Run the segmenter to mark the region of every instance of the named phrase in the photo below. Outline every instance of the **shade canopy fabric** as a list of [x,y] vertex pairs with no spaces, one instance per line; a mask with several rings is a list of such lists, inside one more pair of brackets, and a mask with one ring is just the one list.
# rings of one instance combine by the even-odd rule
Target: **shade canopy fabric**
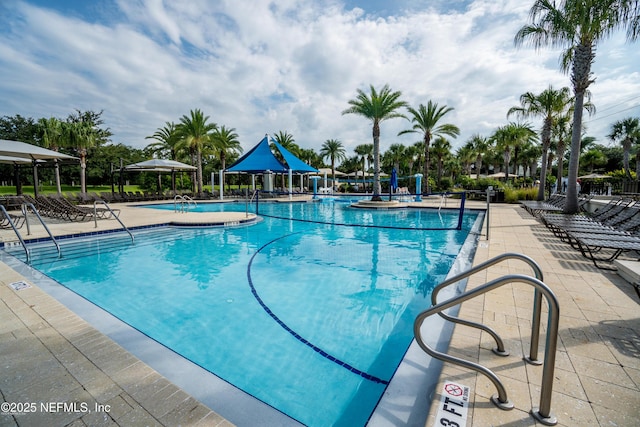
[[164,159],[151,159],[149,160],[132,164],[125,167],[126,170],[141,171],[148,171],[169,172],[175,170],[196,170],[197,168],[193,166],[180,162],[172,160]]
[[226,172],[243,172],[257,174],[263,173],[268,171],[276,173],[284,173],[291,169],[294,172],[304,173],[307,172],[316,172],[318,170],[308,165],[288,151],[280,144],[272,140],[276,148],[280,152],[286,163],[282,162],[275,157],[269,145],[268,136],[265,136],[259,143],[226,169]]
[[34,160],[46,160],[50,159],[71,160],[77,160],[78,158],[41,147],[23,142],[0,139],[0,156],[7,156],[16,157]]
[[25,158],[21,157],[7,156],[0,155],[0,163],[9,164],[31,164],[32,160]]

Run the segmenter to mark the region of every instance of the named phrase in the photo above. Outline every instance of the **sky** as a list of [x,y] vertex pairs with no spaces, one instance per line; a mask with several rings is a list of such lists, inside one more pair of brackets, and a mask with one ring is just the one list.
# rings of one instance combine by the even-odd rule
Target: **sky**
[[[198,0],[180,1],[156,0],[0,0],[0,116],[52,117],[65,118],[76,110],[103,111],[104,126],[112,130],[112,141],[141,149],[152,141],[145,138],[169,122],[174,122],[198,107],[216,124],[235,128],[245,152],[266,135],[286,130],[300,147],[318,150],[328,138],[341,141],[350,157],[358,144],[372,143],[371,122],[357,115],[341,115],[360,89],[368,93],[370,84],[379,89],[386,84],[414,108],[432,101],[453,108],[444,122],[458,125],[462,134],[450,142],[457,149],[475,134],[490,136],[497,128],[517,119],[505,117],[509,108],[519,105],[519,96],[526,92],[540,93],[550,85],[556,88],[570,85],[569,77],[559,68],[559,49],[515,47],[513,40],[518,29],[529,22],[530,1],[514,0],[253,0]],[[623,30],[599,45],[592,69],[596,82],[590,87],[597,114],[586,118],[587,133],[605,145],[613,122],[632,116],[640,118],[640,43],[627,43]],[[418,134],[397,135],[412,125],[407,119],[395,118],[381,123],[381,152],[397,142],[408,146],[421,139]],[[528,120],[538,130],[541,120]]]

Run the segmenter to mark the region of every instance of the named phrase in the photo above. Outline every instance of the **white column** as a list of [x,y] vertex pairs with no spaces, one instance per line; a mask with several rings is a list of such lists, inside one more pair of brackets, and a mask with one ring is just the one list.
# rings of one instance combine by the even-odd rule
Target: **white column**
[[223,194],[224,190],[224,172],[225,171],[221,170],[219,172],[219,181],[220,189],[219,196],[220,200],[223,200],[224,198]]

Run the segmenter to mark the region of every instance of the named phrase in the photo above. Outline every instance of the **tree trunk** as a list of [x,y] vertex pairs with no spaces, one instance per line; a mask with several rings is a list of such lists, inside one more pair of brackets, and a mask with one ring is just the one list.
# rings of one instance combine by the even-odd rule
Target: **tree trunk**
[[375,201],[380,201],[382,200],[380,196],[381,192],[380,173],[380,153],[379,140],[380,134],[379,123],[376,121],[374,121],[373,131],[374,167],[374,180],[372,200]]
[[425,190],[420,192],[428,194],[430,192],[429,183],[428,176],[429,178],[430,160],[430,155],[429,151],[430,147],[430,136],[427,132],[424,137],[425,153],[425,159],[423,167],[423,178],[422,185]]
[[197,193],[200,197],[203,193],[202,168],[202,156],[200,150],[198,149],[196,154],[197,158],[197,168],[196,173],[197,189]]
[[557,191],[561,193],[561,186],[564,170],[563,172],[564,162],[565,146],[564,141],[560,140],[558,144],[557,151],[558,162],[557,181]]
[[542,156],[541,163],[540,184],[538,190],[537,200],[542,202],[545,198],[546,179],[547,171],[547,160],[550,143],[551,131],[551,117],[547,117],[545,120],[542,132]]
[[81,171],[80,175],[81,193],[86,194],[86,151],[82,150],[81,149],[80,154]]
[[574,89],[575,104],[573,115],[573,124],[571,141],[570,156],[568,171],[568,181],[564,213],[570,214],[574,214],[578,212],[578,202],[577,181],[579,164],[581,141],[582,120],[584,104],[584,95],[590,83],[589,79],[591,64],[594,58],[593,50],[591,45],[578,44],[574,49],[574,57],[571,77]]

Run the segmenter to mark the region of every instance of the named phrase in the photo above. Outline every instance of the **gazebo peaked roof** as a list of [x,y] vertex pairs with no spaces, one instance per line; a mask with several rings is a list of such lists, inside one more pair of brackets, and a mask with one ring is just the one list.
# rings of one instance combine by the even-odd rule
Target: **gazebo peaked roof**
[[285,172],[289,169],[277,159],[271,151],[269,145],[267,136],[265,136],[259,143],[226,169],[227,172],[236,172],[259,173],[267,171],[277,172],[281,173]]
[[225,170],[229,172],[263,173],[269,171],[279,173],[285,173],[290,169],[294,172],[315,172],[317,170],[303,162],[287,150],[280,144],[273,140],[272,141],[285,160],[286,164],[277,159],[269,147],[268,136],[265,136],[259,143],[234,163]]

